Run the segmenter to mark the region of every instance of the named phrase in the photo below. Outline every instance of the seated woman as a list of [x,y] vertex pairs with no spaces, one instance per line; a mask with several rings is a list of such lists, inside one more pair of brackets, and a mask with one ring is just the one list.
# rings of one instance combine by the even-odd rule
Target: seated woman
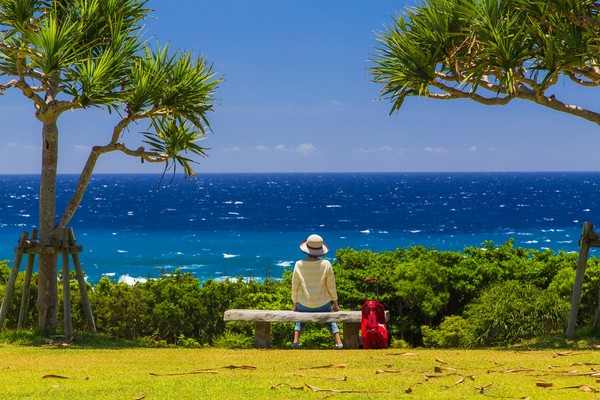
[[[292,289],[293,311],[304,312],[328,312],[332,310],[331,302],[333,302],[333,311],[339,311],[338,298],[333,270],[330,262],[319,258],[329,251],[321,236],[313,234],[300,243],[300,249],[308,256],[295,263],[292,280]],[[339,349],[343,347],[340,336],[339,329],[336,323],[326,323],[326,327],[335,339],[334,349]],[[300,348],[299,340],[306,324],[298,322],[295,326],[292,348]]]

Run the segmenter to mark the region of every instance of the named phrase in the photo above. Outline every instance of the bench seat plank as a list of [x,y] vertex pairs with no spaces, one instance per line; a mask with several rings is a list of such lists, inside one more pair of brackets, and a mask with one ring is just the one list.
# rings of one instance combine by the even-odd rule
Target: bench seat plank
[[[359,332],[362,315],[361,311],[316,312],[297,312],[289,310],[260,310],[238,309],[226,310],[223,317],[224,321],[246,321],[255,323],[255,346],[258,348],[270,348],[270,322],[295,322],[316,323],[335,322],[344,324],[344,342],[346,348],[359,348]],[[386,321],[389,321],[389,311],[385,310]]]

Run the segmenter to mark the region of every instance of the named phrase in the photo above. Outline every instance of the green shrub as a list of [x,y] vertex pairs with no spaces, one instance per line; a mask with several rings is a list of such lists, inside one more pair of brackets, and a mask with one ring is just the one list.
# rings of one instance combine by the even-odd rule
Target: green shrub
[[530,283],[511,280],[493,285],[468,307],[465,313],[465,318],[475,326],[476,344],[482,346],[500,346],[518,343],[520,341],[540,336],[565,327],[570,305],[551,290],[543,290]]
[[426,347],[449,348],[471,348],[475,343],[475,328],[471,322],[460,316],[449,316],[444,319],[437,329],[426,326],[422,326],[423,339],[423,343]]
[[233,349],[242,349],[253,348],[254,340],[252,336],[245,335],[237,333],[226,332],[221,336],[214,340],[213,345],[218,348]]

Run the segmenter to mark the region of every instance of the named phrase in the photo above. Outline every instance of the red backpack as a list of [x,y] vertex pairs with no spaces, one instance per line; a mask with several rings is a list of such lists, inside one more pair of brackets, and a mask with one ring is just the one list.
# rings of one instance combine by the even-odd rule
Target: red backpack
[[389,339],[386,324],[386,320],[384,307],[378,300],[379,295],[377,282],[379,278],[367,278],[364,280],[365,284],[365,296],[366,294],[368,282],[375,282],[377,296],[375,300],[367,300],[363,305],[362,310],[361,329],[363,345],[363,349],[383,349],[388,348]]

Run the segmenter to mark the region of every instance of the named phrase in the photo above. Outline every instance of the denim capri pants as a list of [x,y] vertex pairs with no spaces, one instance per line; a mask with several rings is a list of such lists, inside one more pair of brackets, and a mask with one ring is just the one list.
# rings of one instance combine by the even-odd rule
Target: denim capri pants
[[[331,305],[332,304],[328,303],[320,307],[314,308],[306,307],[299,303],[297,305],[297,312],[331,312]],[[339,333],[339,329],[336,323],[334,322],[332,323],[325,323],[326,327],[331,334]],[[305,323],[296,322],[294,330],[302,332],[304,331]]]

